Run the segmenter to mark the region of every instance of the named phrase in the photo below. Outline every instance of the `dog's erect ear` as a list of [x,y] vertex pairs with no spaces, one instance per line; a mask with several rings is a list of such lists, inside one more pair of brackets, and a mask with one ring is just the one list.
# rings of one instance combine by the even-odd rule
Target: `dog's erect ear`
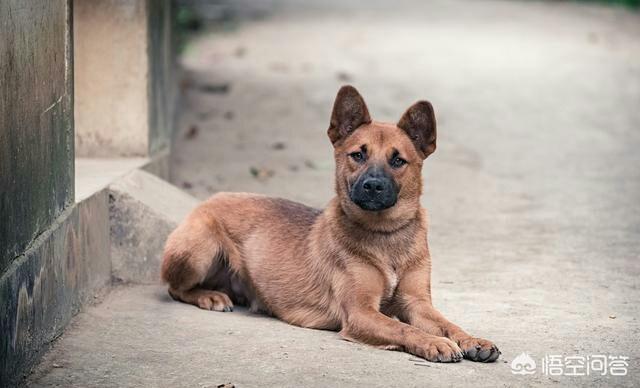
[[421,154],[424,159],[436,150],[436,123],[434,111],[430,102],[426,101],[418,101],[406,111],[398,123],[397,126],[405,131],[412,141],[417,149]]
[[347,85],[340,88],[335,100],[329,128],[327,132],[330,139],[333,144],[340,140],[345,138],[354,131],[361,125],[370,123],[371,119],[366,105],[363,98],[353,86]]

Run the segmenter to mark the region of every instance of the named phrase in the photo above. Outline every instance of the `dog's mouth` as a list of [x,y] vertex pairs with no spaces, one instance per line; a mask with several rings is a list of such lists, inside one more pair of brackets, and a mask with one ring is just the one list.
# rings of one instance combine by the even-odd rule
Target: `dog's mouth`
[[394,199],[391,201],[386,201],[367,199],[357,199],[351,198],[352,202],[354,202],[357,206],[366,211],[380,211],[391,208],[396,204],[396,200]]

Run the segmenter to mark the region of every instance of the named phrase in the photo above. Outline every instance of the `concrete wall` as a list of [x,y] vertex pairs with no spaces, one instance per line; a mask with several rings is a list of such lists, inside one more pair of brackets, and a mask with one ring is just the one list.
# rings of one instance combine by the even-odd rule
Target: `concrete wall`
[[61,335],[64,329],[81,307],[93,301],[111,282],[108,193],[103,191],[66,210],[13,265],[11,270],[6,272],[0,280],[0,365],[0,386],[11,386],[20,381],[46,350],[51,342]]
[[73,131],[72,48],[70,30],[70,9],[67,0],[1,0],[0,8],[0,117],[0,274],[4,273],[14,260],[73,203],[74,186],[73,181]]
[[[117,194],[110,195],[106,185],[114,179],[103,169],[90,176],[74,177],[74,108],[77,131],[75,155],[102,156],[141,155],[146,169],[162,176],[168,176],[168,158],[174,111],[173,84],[173,61],[170,0],[47,0],[0,0],[0,188],[0,387],[11,386],[19,382],[80,309],[112,284],[112,251],[120,254],[117,266],[123,274],[128,273],[125,264],[155,280],[159,249],[175,220],[167,221],[152,234],[143,228],[135,228],[137,221],[144,222],[149,215],[159,217],[165,213],[135,209],[135,201],[125,202],[131,212],[120,211],[114,203]],[[83,188],[95,181],[105,181],[104,185],[92,191],[83,190],[78,203],[74,203],[74,185]],[[137,252],[147,252],[146,268],[128,257],[139,259]],[[110,217],[110,213],[140,215],[139,219]],[[155,237],[152,249],[144,249],[146,236]],[[119,275],[118,280],[135,281],[136,277]],[[172,191],[155,187],[159,192],[168,193]],[[113,230],[120,232],[112,239]]]
[[37,359],[41,350],[58,335],[86,296],[109,280],[110,261],[99,261],[109,247],[108,240],[97,238],[101,231],[90,225],[97,212],[108,218],[108,207],[92,209],[74,206],[73,80],[71,4],[66,0],[2,0],[0,4],[0,77],[0,248],[0,377],[0,386],[6,386]]
[[135,156],[151,156],[157,151],[168,147],[173,123],[172,71],[173,65],[171,30],[171,2],[167,0],[100,0],[74,0],[75,90],[76,104],[75,109],[76,155],[82,157]]
[[149,154],[154,155],[169,147],[172,134],[175,126],[176,88],[176,73],[173,31],[173,7],[172,2],[167,0],[157,1],[150,0],[150,5],[148,15],[148,48],[150,77],[149,82]]
[[112,277],[114,282],[154,284],[160,282],[160,270],[163,250],[167,237],[200,201],[154,175],[144,171],[133,171],[110,186],[109,208],[110,220]]
[[94,1],[90,0],[74,0],[75,89],[76,105],[75,114],[77,155],[90,157],[103,156],[147,156],[148,140],[147,129],[149,125],[147,93],[148,64],[147,59],[147,11],[144,0],[121,1],[117,0]]
[[[74,102],[78,149],[75,156],[137,155],[166,154],[174,124],[174,88],[171,4],[169,0],[148,1],[140,0],[129,1],[109,0],[102,1],[76,0],[71,7],[70,0],[41,1],[35,0],[2,0],[0,7],[0,139],[0,275],[68,207],[73,204],[74,182]],[[161,161],[154,171],[159,174],[168,169]],[[74,76],[74,50],[76,62]],[[75,41],[72,45],[72,31]]]

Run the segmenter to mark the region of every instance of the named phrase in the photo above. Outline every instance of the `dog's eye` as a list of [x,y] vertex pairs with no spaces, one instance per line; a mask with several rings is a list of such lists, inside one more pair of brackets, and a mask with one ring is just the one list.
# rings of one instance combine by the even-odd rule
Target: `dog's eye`
[[365,158],[363,153],[358,151],[359,152],[354,152],[349,154],[350,157],[355,161],[359,163],[365,160],[363,159]]
[[407,164],[407,161],[399,157],[395,157],[390,161],[390,165],[394,168],[399,168]]

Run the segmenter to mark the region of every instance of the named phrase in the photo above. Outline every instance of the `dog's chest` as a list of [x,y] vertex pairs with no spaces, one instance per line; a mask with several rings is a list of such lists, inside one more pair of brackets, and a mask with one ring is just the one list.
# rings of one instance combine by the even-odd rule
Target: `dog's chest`
[[382,269],[385,280],[385,290],[384,299],[390,299],[394,294],[397,287],[399,278],[397,273],[395,269],[389,266]]

